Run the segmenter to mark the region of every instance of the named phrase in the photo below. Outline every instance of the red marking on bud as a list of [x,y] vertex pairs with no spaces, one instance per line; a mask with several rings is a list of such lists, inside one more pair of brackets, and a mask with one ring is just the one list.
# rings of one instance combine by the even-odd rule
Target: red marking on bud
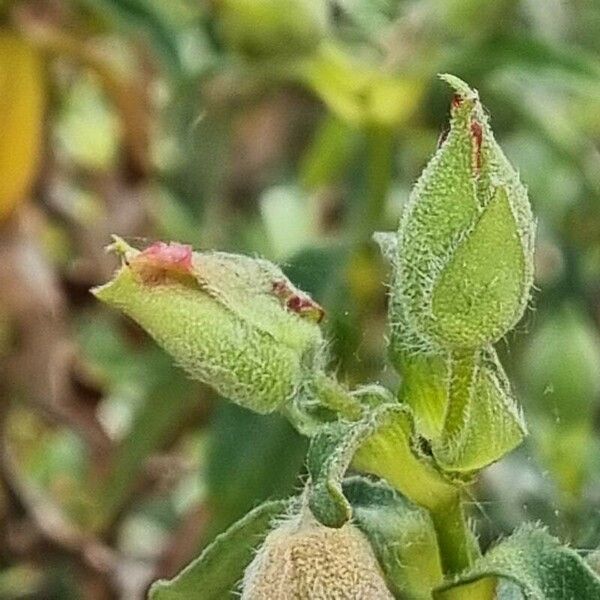
[[168,272],[173,272],[185,274],[191,273],[192,267],[192,246],[176,243],[167,243],[159,241],[153,244],[140,253],[134,260],[136,265],[145,269]]
[[483,131],[482,127],[480,123],[476,121],[472,121],[470,126],[471,134],[473,141],[473,167],[474,171],[478,174],[481,168],[481,149],[483,141]]
[[437,149],[439,149],[443,144],[447,138],[450,131],[449,127],[445,127],[441,132],[438,138],[437,145]]
[[454,94],[452,98],[451,105],[451,109],[455,109],[459,108],[462,104],[464,100],[462,96],[458,94]]
[[287,309],[303,317],[309,318],[318,323],[323,319],[325,312],[322,307],[306,294],[303,293],[295,288],[288,282],[284,280],[273,281],[272,289],[273,293],[280,299]]
[[141,260],[149,266],[160,268],[169,271],[178,271],[184,273],[189,273],[192,268],[192,247],[185,244],[179,244],[175,242],[168,244],[164,242],[155,242],[138,255],[136,260]]

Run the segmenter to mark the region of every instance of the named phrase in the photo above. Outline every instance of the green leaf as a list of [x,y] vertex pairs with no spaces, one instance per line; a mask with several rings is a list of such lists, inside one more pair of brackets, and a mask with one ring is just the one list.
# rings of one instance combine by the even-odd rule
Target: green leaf
[[351,518],[352,512],[350,504],[344,495],[341,484],[343,476],[351,463],[357,470],[377,475],[385,479],[408,498],[423,507],[435,508],[456,498],[457,488],[438,471],[432,461],[418,452],[410,409],[406,406],[394,404],[383,404],[374,408],[361,420],[353,423],[339,422],[326,427],[312,439],[307,461],[308,469],[312,483],[309,495],[309,505],[316,518],[329,527],[339,527]]
[[465,597],[471,588],[483,580],[504,579],[515,583],[521,590],[526,600],[579,600],[600,598],[600,579],[574,550],[564,546],[543,529],[537,526],[525,525],[510,537],[499,543],[489,551],[469,569],[458,576],[456,580],[441,587],[434,594],[436,600],[453,600]]
[[268,502],[256,508],[218,537],[191,563],[172,580],[159,580],[152,585],[149,595],[150,600],[221,600],[234,597],[233,592],[245,569],[254,556],[254,549],[266,536],[274,519],[281,517],[288,510],[290,501],[281,500]]
[[355,476],[344,481],[343,486],[344,493],[352,505],[354,523],[367,535],[392,590],[398,597],[419,600],[430,600],[432,590],[443,582],[443,576],[435,529],[427,511],[414,506],[397,493],[383,481],[374,482],[361,477]]
[[297,489],[299,474],[302,470],[308,444],[306,439],[294,431],[287,421],[278,415],[262,416],[228,403],[222,403],[218,408],[213,423],[207,454],[206,480],[212,516],[211,531],[207,537],[220,532],[242,516],[255,505],[268,499],[288,497]]
[[131,30],[136,31],[142,30],[149,35],[152,43],[173,68],[176,73],[182,70],[181,58],[177,40],[178,32],[164,10],[158,10],[156,3],[147,0],[77,0],[95,12]]

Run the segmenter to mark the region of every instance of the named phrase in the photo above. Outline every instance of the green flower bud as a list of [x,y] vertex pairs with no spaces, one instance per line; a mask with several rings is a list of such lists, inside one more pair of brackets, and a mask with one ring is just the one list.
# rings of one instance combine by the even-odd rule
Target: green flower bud
[[327,3],[322,0],[215,0],[214,4],[217,18],[217,29],[226,45],[234,51],[250,59],[291,58],[308,54],[315,50],[325,32],[327,19]]
[[196,253],[188,246],[158,242],[142,252],[135,250],[116,237],[112,248],[123,257],[123,264],[111,282],[92,290],[98,298],[121,310],[144,328],[191,376],[211,385],[220,393],[233,401],[260,413],[272,412],[293,397],[307,374],[318,365],[322,356],[323,342],[318,324],[323,314],[322,309],[304,293],[296,289],[276,266],[268,261],[219,252]]
[[476,92],[454,76],[442,76],[456,91],[451,110],[450,132],[422,174],[410,196],[399,225],[396,275],[392,295],[392,353],[474,349],[496,341],[508,332],[522,316],[528,300],[533,276],[533,244],[535,227],[525,189],[494,138]]
[[379,565],[367,538],[355,525],[347,524],[336,530],[319,524],[307,510],[305,514],[294,516],[283,522],[267,536],[263,545],[246,571],[243,581],[242,600],[298,599],[327,600],[338,598],[353,600],[373,599],[384,600],[394,598],[386,585]]

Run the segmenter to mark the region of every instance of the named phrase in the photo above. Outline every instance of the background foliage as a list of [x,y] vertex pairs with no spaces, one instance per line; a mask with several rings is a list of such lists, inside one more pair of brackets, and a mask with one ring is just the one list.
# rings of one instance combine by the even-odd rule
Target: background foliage
[[[140,329],[95,302],[87,289],[108,279],[116,263],[102,251],[113,231],[140,244],[159,238],[263,256],[280,263],[292,281],[324,304],[333,366],[348,384],[371,379],[394,386],[393,373],[383,367],[387,270],[370,238],[373,230],[395,230],[402,205],[447,122],[449,96],[435,73],[452,71],[480,90],[498,139],[527,184],[538,223],[535,301],[503,356],[522,403],[532,435],[524,446],[485,472],[472,500],[485,545],[523,522],[540,519],[581,553],[600,547],[600,448],[597,441],[600,389],[600,9],[597,0],[414,0],[337,0],[322,5],[327,26],[315,33],[327,48],[318,60],[308,61],[310,32],[267,36],[267,16],[249,16],[249,30],[228,18],[227,1],[175,0],[3,0],[0,11],[0,598],[141,598],[151,580],[172,576],[218,533],[264,499],[284,498],[300,487],[307,443],[281,418],[258,416],[223,401],[207,388],[188,380]],[[261,31],[258,43],[247,31]]]

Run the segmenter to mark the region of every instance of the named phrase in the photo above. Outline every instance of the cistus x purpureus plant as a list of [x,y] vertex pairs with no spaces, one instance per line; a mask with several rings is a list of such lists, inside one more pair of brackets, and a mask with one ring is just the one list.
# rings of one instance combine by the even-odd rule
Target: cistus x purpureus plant
[[98,298],[123,311],[150,333],[190,375],[209,384],[232,401],[260,413],[279,412],[311,440],[307,458],[308,481],[300,496],[259,506],[221,535],[173,580],[155,582],[149,595],[155,600],[194,598],[221,599],[240,593],[245,600],[296,598],[332,599],[343,598],[461,599],[526,598],[551,600],[600,599],[600,579],[576,552],[560,544],[539,525],[526,525],[482,554],[464,513],[463,498],[480,470],[515,448],[527,433],[524,420],[494,347],[521,319],[530,299],[533,275],[534,224],[525,187],[497,144],[477,93],[456,77],[444,75],[454,90],[449,131],[417,182],[405,206],[397,233],[376,233],[376,239],[391,264],[389,357],[402,378],[398,392],[371,383],[350,391],[327,370],[326,344],[319,327],[323,309],[269,261],[219,252],[194,252],[186,245],[158,242],[140,252],[117,238],[111,248],[121,256],[122,264],[112,281],[94,290]]

